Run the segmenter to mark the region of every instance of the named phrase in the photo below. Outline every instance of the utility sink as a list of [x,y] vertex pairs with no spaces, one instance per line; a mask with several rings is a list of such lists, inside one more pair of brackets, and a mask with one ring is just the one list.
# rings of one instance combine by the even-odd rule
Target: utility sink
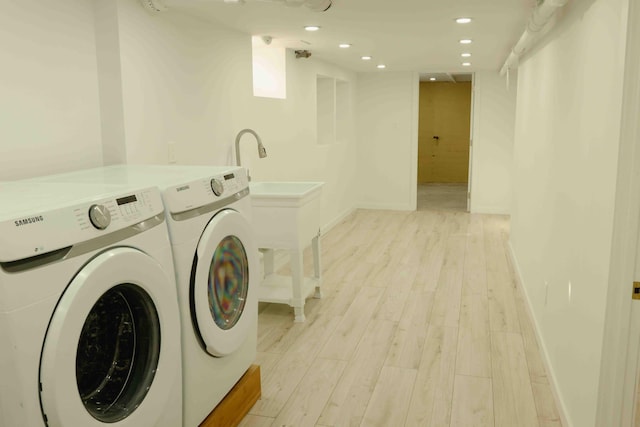
[[[312,295],[321,299],[320,230],[320,198],[323,182],[256,182],[250,184],[250,190],[254,231],[257,246],[263,252],[263,277],[258,292],[258,299],[263,302],[287,304],[294,308],[295,322],[305,322],[304,306],[306,298]],[[289,253],[291,264],[291,276],[283,276],[276,273],[274,267],[274,249],[283,249]],[[311,244],[314,270],[312,277],[304,277],[303,264],[303,251]]]
[[320,223],[320,198],[323,182],[250,182],[250,193],[252,202],[252,217],[254,225],[257,246],[263,248],[303,248],[308,245],[312,238],[318,235]]

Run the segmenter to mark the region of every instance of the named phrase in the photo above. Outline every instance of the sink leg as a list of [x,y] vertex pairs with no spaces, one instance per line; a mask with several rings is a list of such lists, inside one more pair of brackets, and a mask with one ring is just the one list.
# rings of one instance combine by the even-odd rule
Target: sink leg
[[270,275],[274,273],[274,250],[272,249],[261,249],[263,256],[264,273],[265,277]]
[[292,276],[292,290],[293,295],[291,303],[294,308],[295,322],[305,322],[305,317],[304,313],[305,297],[303,294],[303,285],[304,281],[303,272],[304,274],[303,265],[303,254],[302,250],[291,250],[290,252]]
[[294,322],[297,323],[303,323],[307,320],[306,319],[304,312],[304,308],[302,308],[294,307]]
[[316,287],[315,289],[314,298],[322,298],[321,279],[321,255],[320,234],[319,230],[318,233],[312,240],[312,247],[314,270],[314,277],[317,281]]

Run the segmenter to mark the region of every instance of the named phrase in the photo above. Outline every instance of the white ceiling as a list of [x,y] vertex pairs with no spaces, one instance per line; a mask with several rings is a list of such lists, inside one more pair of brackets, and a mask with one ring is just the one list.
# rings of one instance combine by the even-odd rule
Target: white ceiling
[[[315,12],[305,6],[287,7],[282,1],[246,0],[245,4],[228,4],[221,0],[164,0],[170,10],[161,13],[170,13],[174,10],[196,15],[248,34],[273,37],[273,45],[309,50],[314,57],[359,72],[386,72],[375,69],[377,64],[384,63],[387,71],[414,71],[422,73],[467,73],[482,69],[499,70],[523,31],[537,0],[334,0],[331,8],[325,12]],[[465,51],[472,52],[471,67],[463,67],[460,54]],[[463,25],[455,23],[454,19],[461,16],[474,18],[472,23]],[[304,25],[319,25],[322,30],[312,33],[304,31]],[[473,40],[472,45],[464,46],[457,41],[467,37]],[[344,42],[353,44],[350,49],[339,49],[338,44]],[[372,55],[372,61],[361,61],[361,55]]]

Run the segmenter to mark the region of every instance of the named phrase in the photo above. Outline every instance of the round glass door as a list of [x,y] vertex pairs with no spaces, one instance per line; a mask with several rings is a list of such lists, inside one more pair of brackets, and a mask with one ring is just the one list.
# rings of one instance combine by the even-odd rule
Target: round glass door
[[175,283],[156,260],[136,249],[121,247],[107,250],[89,261],[73,278],[59,300],[50,322],[43,344],[39,376],[41,386],[40,397],[43,414],[49,426],[116,427],[137,427],[157,424],[165,414],[162,409],[175,405],[172,390],[181,386],[180,318]]
[[216,325],[223,330],[228,330],[235,326],[242,314],[245,306],[249,285],[249,266],[247,254],[242,243],[237,236],[226,236],[220,242],[214,251],[210,266],[208,284],[208,296],[211,315]]
[[235,210],[227,209],[217,213],[206,226],[198,244],[193,267],[190,292],[192,315],[195,329],[205,350],[213,356],[222,357],[232,353],[243,344],[251,327],[257,322],[257,284],[253,282],[260,279],[257,273],[257,250],[253,242],[253,231],[245,218]]
[[157,311],[148,293],[138,286],[131,284],[121,284],[105,292],[90,310],[82,328],[76,352],[76,380],[80,397],[86,409],[95,419],[107,423],[117,422],[125,418],[141,404],[150,388],[156,373],[160,351],[161,332]]

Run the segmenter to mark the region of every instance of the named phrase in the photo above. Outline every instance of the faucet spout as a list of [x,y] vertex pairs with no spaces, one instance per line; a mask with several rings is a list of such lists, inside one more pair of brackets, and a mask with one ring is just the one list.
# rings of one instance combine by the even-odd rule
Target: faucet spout
[[245,133],[249,133],[253,135],[256,139],[258,147],[258,153],[260,158],[263,158],[267,156],[266,150],[262,143],[261,139],[257,133],[253,130],[248,128],[240,131],[237,135],[235,139],[235,143],[236,165],[241,167],[241,161],[240,154],[239,145],[241,138]]

